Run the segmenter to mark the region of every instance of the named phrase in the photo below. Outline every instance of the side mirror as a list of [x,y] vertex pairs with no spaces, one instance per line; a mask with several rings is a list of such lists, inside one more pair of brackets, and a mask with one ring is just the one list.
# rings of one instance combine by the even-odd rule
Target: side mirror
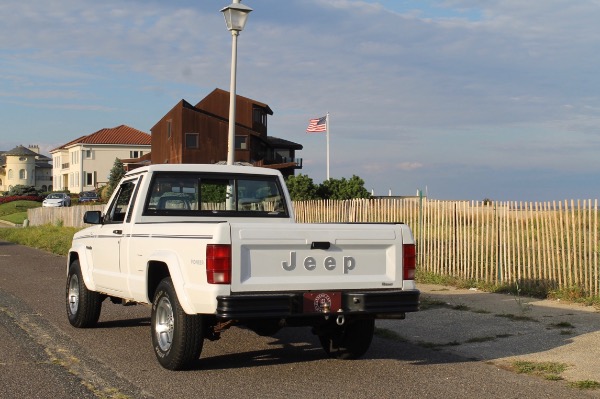
[[84,223],[89,224],[101,224],[103,223],[103,219],[100,211],[86,211],[83,218]]

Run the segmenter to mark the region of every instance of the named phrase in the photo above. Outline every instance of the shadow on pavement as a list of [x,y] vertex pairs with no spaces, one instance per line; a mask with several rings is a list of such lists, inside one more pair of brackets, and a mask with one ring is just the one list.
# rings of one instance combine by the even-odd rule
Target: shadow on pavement
[[378,328],[392,331],[403,338],[422,347],[456,354],[467,359],[491,361],[499,365],[508,365],[517,360],[564,363],[569,367],[562,377],[580,380],[600,380],[600,360],[595,349],[600,348],[600,314],[597,309],[576,304],[567,304],[556,301],[528,298],[435,286],[422,286],[422,310],[416,313],[408,314],[406,320],[400,321],[381,320],[376,323]]

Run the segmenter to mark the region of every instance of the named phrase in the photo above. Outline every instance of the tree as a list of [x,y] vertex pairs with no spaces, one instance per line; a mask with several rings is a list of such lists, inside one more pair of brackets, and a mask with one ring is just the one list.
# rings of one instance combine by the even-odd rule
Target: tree
[[364,187],[364,181],[359,177],[354,175],[349,179],[344,178],[338,179],[330,179],[325,181],[319,185],[315,185],[310,177],[306,175],[300,174],[297,176],[289,176],[286,181],[286,184],[290,193],[291,199],[297,201],[319,199],[331,199],[340,200],[358,198],[370,198],[370,193]]
[[359,176],[354,175],[348,181],[346,178],[336,179],[330,179],[325,181],[318,187],[317,192],[318,196],[324,199],[328,199],[341,200],[359,198],[370,198],[370,193],[364,188],[364,182]]
[[300,174],[297,176],[289,176],[286,181],[286,184],[292,200],[297,201],[319,199],[319,196],[317,194],[317,186],[313,182],[312,178],[311,178],[306,175]]
[[108,187],[103,194],[107,200],[111,196],[113,192],[126,172],[123,163],[117,158],[115,158],[115,161],[111,170],[110,171],[109,178]]
[[39,194],[38,190],[33,186],[17,185],[15,185],[12,189],[8,191],[7,195],[12,196],[38,196]]

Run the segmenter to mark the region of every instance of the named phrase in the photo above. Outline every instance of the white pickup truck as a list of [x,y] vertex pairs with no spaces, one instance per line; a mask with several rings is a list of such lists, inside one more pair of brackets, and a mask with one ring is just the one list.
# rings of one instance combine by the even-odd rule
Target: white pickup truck
[[261,335],[272,335],[284,326],[312,326],[326,353],[334,358],[351,359],[362,356],[370,347],[376,318],[404,319],[406,312],[418,311],[420,293],[414,284],[415,246],[411,230],[404,224],[295,224],[292,204],[281,174],[271,169],[231,165],[182,165],[147,166],[127,172],[103,211],[87,211],[83,220],[92,226],[75,233],[67,262],[66,307],[69,323],[78,328],[94,327],[99,319],[102,302],[107,298],[118,304],[151,304],[152,345],[159,363],[165,368],[173,370],[188,368],[199,358],[204,339],[217,340],[221,332],[234,325],[244,326]]

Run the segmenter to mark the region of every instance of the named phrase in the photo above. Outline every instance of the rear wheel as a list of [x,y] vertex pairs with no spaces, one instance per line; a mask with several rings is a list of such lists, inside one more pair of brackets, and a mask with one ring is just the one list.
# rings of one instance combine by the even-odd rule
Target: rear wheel
[[66,287],[66,310],[70,324],[78,328],[87,328],[95,326],[99,319],[103,297],[99,293],[88,290],[83,279],[79,261],[75,260],[70,264]]
[[203,337],[202,318],[198,315],[189,315],[184,312],[179,302],[172,282],[170,278],[165,278],[159,284],[153,301],[151,322],[152,342],[157,359],[164,368],[171,370],[178,370],[190,367],[194,361],[199,358],[203,344]]
[[374,332],[374,319],[357,319],[359,320],[350,321],[341,326],[334,325],[319,335],[319,339],[324,350],[330,357],[340,359],[355,359],[360,357],[366,353],[371,344]]

